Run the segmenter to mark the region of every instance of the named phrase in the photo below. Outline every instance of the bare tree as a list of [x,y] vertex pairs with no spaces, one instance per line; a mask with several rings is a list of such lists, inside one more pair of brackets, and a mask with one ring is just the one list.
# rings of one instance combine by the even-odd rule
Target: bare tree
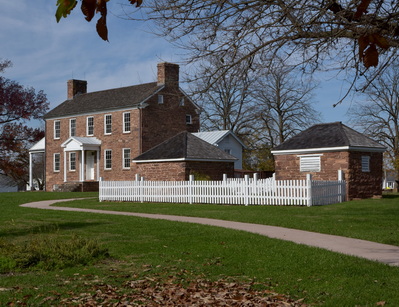
[[261,67],[258,71],[259,75],[252,96],[257,100],[258,106],[258,112],[257,117],[260,123],[261,128],[259,136],[262,140],[262,142],[268,144],[269,148],[273,148],[299,132],[320,121],[320,113],[315,110],[312,105],[312,98],[313,90],[317,87],[317,83],[309,79],[302,79],[300,74],[298,74],[296,67],[286,65],[280,60],[276,60],[268,67]]
[[253,73],[249,68],[251,64],[250,61],[245,61],[230,71],[222,75],[212,72],[217,70],[218,66],[222,65],[218,59],[213,59],[209,62],[201,63],[197,72],[197,76],[193,86],[193,93],[203,110],[202,114],[203,120],[202,124],[205,129],[212,130],[230,130],[240,136],[243,136],[251,132],[253,128],[255,105],[251,92],[254,78]]
[[[218,67],[219,76],[244,60],[266,52],[270,53],[270,58],[282,51],[292,64],[301,65],[305,71],[313,71],[325,65],[344,71],[353,70],[355,80],[360,75],[368,76],[369,82],[396,59],[399,45],[399,24],[397,20],[399,13],[399,5],[397,1],[343,0],[317,0],[309,1],[287,0],[241,0],[237,1],[225,0],[144,0],[143,5],[148,13],[143,19],[155,21],[158,25],[159,33],[189,51],[189,61],[195,61],[210,57],[215,57],[225,64]],[[226,54],[235,54],[232,61],[225,61]],[[138,14],[131,16],[137,19]],[[377,66],[377,69],[369,69]]]
[[398,73],[399,66],[397,64],[389,68],[384,76],[379,76],[375,83],[365,91],[366,98],[366,102],[362,101],[357,103],[351,110],[351,118],[358,126],[364,129],[365,134],[385,145],[388,149],[386,167],[395,170],[397,179],[399,179],[399,71]]

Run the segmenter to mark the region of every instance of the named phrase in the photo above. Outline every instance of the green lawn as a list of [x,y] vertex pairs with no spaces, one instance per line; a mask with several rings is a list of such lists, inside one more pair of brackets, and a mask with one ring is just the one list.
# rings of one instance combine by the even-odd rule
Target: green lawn
[[[99,297],[99,291],[103,294],[111,290],[120,294],[112,303],[127,299],[135,289],[128,285],[145,280],[159,284],[159,280],[169,280],[185,286],[198,279],[215,280],[234,280],[241,283],[253,282],[252,289],[266,290],[288,295],[295,299],[305,298],[304,303],[327,306],[374,306],[384,304],[388,306],[399,306],[397,287],[399,283],[399,268],[292,243],[243,232],[208,226],[131,217],[21,208],[19,204],[40,200],[96,196],[88,193],[6,193],[0,194],[0,267],[3,271],[0,277],[0,305],[70,305],[73,298],[77,305],[83,296],[89,296],[99,304],[105,304]],[[354,237],[392,244],[399,245],[399,199],[395,194],[383,199],[356,201],[323,207],[254,207],[162,204],[100,203],[95,198],[71,202],[69,206],[103,209],[208,217],[290,227]],[[111,257],[92,262],[57,268],[32,267],[28,269],[19,268],[7,271],[7,264],[12,262],[4,247],[11,246],[28,246],[26,242],[75,242],[77,235],[79,242],[97,242],[99,249],[107,250]]]

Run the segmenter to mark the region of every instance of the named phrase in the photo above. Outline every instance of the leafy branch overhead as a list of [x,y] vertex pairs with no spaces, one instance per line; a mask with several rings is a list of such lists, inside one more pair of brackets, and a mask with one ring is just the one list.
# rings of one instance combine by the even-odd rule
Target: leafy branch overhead
[[[108,41],[108,31],[106,23],[107,9],[107,2],[110,0],[81,0],[81,10],[84,15],[86,20],[89,22],[92,20],[96,13],[100,13],[101,17],[97,20],[96,29],[98,34],[103,40]],[[77,0],[57,0],[57,4],[56,19],[58,23],[62,18],[66,18],[77,5]],[[132,5],[136,4],[137,7],[141,5],[142,0],[128,0]]]

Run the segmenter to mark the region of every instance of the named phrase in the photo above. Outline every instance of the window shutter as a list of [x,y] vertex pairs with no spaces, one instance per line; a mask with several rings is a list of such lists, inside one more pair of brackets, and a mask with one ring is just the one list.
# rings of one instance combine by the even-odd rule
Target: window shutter
[[303,172],[320,172],[321,168],[320,156],[300,156],[300,171]]

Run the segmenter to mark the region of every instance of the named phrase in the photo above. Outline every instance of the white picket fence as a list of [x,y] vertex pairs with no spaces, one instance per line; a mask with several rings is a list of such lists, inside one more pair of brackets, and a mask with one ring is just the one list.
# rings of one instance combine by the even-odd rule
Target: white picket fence
[[345,180],[329,181],[317,181],[313,180],[309,177],[305,180],[276,180],[272,178],[257,180],[250,180],[247,176],[245,179],[237,180],[209,181],[196,181],[192,179],[189,181],[147,181],[143,180],[127,181],[100,181],[99,190],[99,195],[100,201],[158,202],[179,203],[231,204],[238,205],[298,205],[305,206],[324,205],[343,202],[345,199]]

